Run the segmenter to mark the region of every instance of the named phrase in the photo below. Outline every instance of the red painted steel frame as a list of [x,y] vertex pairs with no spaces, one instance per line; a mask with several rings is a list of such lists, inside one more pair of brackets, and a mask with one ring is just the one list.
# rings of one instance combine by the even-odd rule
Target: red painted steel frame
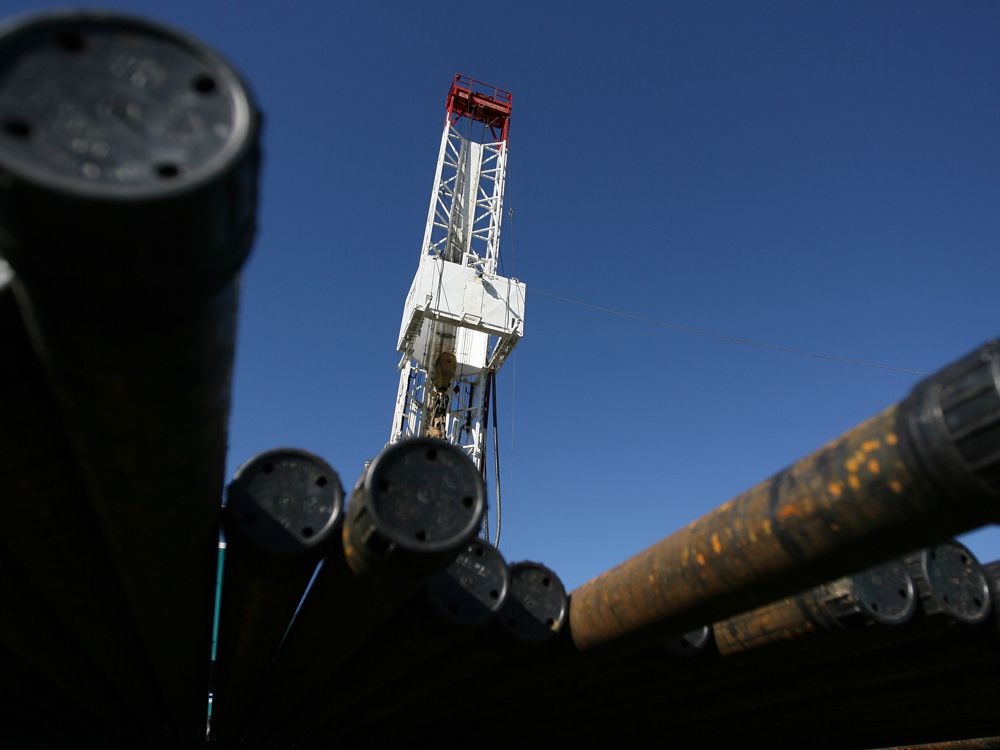
[[456,73],[446,101],[446,109],[450,116],[453,125],[462,116],[487,125],[499,140],[506,141],[508,137],[512,100],[512,93]]

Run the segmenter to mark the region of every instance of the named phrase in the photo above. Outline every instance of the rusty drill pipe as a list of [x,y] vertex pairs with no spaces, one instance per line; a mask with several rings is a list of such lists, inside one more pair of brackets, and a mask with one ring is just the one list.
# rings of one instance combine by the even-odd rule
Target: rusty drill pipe
[[[3,503],[3,522],[0,526],[0,546],[6,549],[56,618],[77,639],[79,647],[114,688],[121,705],[116,711],[155,726],[163,723],[153,674],[138,637],[138,631],[128,615],[128,605],[98,520],[88,502],[68,439],[13,296],[12,277],[0,278],[0,337],[4,347],[4,363],[0,370],[2,426],[0,430],[0,497]],[[0,277],[5,274],[0,260]]]
[[[623,709],[633,721],[661,725],[725,719],[745,727],[756,721],[767,722],[780,715],[787,724],[793,716],[808,717],[807,723],[815,722],[817,715],[840,711],[853,722],[867,703],[877,705],[877,713],[888,716],[890,698],[903,706],[896,718],[901,719],[916,700],[940,687],[961,694],[948,686],[976,671],[991,674],[1000,660],[1000,642],[994,622],[978,613],[991,613],[989,593],[982,594],[984,582],[980,568],[972,553],[956,542],[947,542],[920,553],[928,578],[918,573],[914,587],[921,592],[921,614],[909,623],[886,631],[880,639],[870,629],[862,641],[855,637],[843,647],[843,636],[853,635],[845,630],[823,632],[825,662],[784,651],[771,657],[797,665],[777,678],[765,672],[750,680],[717,679],[707,702],[701,695],[653,694],[645,705],[636,703]],[[593,713],[592,720],[613,717],[614,710]],[[667,707],[682,719],[678,722],[669,720]],[[986,596],[986,602],[972,603],[980,596]],[[870,646],[861,652],[853,646]],[[865,690],[872,700],[860,697]]]
[[716,645],[712,660],[703,660],[689,671],[647,648],[640,653],[646,666],[623,673],[612,671],[616,663],[611,661],[595,672],[605,677],[596,688],[584,689],[588,680],[577,678],[572,690],[565,693],[572,702],[572,713],[582,720],[604,717],[611,721],[652,706],[670,705],[694,695],[702,695],[757,681],[804,659],[816,664],[809,652],[822,648],[825,654],[839,654],[841,658],[860,648],[866,652],[876,648],[879,641],[872,637],[872,628],[897,628],[908,622],[917,609],[916,589],[902,562],[892,561],[863,572],[828,583],[689,634],[692,638],[707,631]]
[[818,724],[829,728],[827,739],[838,741],[837,746],[857,746],[874,736],[905,730],[911,738],[956,735],[956,730],[967,731],[967,724],[992,717],[994,727],[1000,726],[995,714],[995,704],[1000,695],[995,679],[1000,659],[1000,641],[993,627],[963,625],[959,623],[945,636],[914,643],[875,658],[853,661],[827,682],[827,673],[814,674],[788,686],[784,699],[765,708],[759,706],[728,716],[729,723],[748,729],[757,726],[764,733],[777,730],[786,736],[806,743]]
[[991,737],[986,737],[928,743],[913,745],[898,745],[890,747],[884,747],[876,750],[997,750],[1000,746],[1000,735]]
[[[930,614],[927,605],[918,606],[918,590],[924,591],[923,602],[951,599],[954,610],[966,599],[977,614],[990,603],[973,601],[984,583],[974,575],[978,565],[970,552],[955,542],[947,542],[931,550],[938,550],[937,560],[930,559],[930,569],[937,588],[922,582],[920,590],[902,560],[886,563],[715,624],[713,630],[721,660],[686,678],[683,673],[656,675],[633,674],[623,685],[613,681],[603,694],[575,694],[575,710],[583,719],[615,721],[626,715],[660,714],[663,706],[676,707],[693,700],[687,713],[704,715],[703,698],[713,695],[711,715],[724,715],[727,701],[714,698],[724,694],[734,705],[756,700],[756,705],[781,698],[781,689],[772,688],[794,679],[799,668],[806,667],[806,685],[798,690],[807,692],[810,675],[826,669],[834,680],[847,663],[863,663],[941,634],[954,622],[972,624],[979,621],[968,616],[962,621],[936,605]],[[845,678],[852,682],[860,680],[856,667]],[[913,658],[906,655],[904,665]],[[929,551],[914,556],[923,558]]]
[[[477,468],[462,450],[443,441],[417,437],[387,447],[372,462],[352,491],[340,540],[328,553],[273,663],[266,694],[258,704],[257,714],[245,734],[253,738],[278,734],[313,703],[315,693],[367,639],[373,630],[390,619],[431,574],[447,566],[476,535],[486,504],[485,487]],[[305,716],[301,722],[312,725],[313,716]]]
[[315,717],[314,727],[295,727],[295,736],[309,735],[317,739],[332,727],[340,725],[357,704],[368,699],[397,678],[449,648],[461,648],[475,631],[488,625],[497,615],[507,598],[511,578],[508,566],[500,552],[485,540],[475,539],[446,568],[429,577],[419,591],[383,626],[375,630],[358,652],[337,671],[337,677],[317,692],[318,704],[315,711],[304,712]]
[[817,633],[882,626],[897,627],[906,623],[917,611],[917,597],[914,582],[901,561],[890,561],[863,572],[836,580],[715,624],[713,630],[720,654],[727,656],[759,648],[808,639],[814,640]]
[[574,591],[570,601],[570,629],[576,647],[585,650],[612,644],[631,649],[656,634],[675,633],[727,617],[1000,519],[1000,342],[992,341],[918,384],[903,402],[892,406],[811,455]]
[[236,735],[249,709],[320,558],[340,533],[344,495],[338,474],[325,460],[305,451],[286,448],[266,451],[253,457],[237,470],[227,490],[228,503],[223,515],[227,543],[223,577],[217,653],[214,675],[212,735],[223,740]]
[[[758,653],[739,650],[745,640],[735,639],[735,651],[722,635],[720,646],[728,655],[723,664],[733,661],[741,667],[733,672],[722,670],[698,689],[682,691],[648,689],[635,695],[637,699],[630,705],[610,705],[592,710],[589,720],[614,720],[627,713],[633,721],[669,725],[664,708],[669,707],[693,727],[700,721],[724,720],[747,726],[753,718],[781,714],[789,721],[793,711],[781,706],[810,706],[793,712],[808,717],[829,709],[835,698],[868,690],[897,694],[912,682],[935,679],[935,675],[951,669],[957,658],[971,667],[979,654],[994,659],[996,636],[981,619],[960,618],[935,605],[900,626],[882,629],[812,630],[807,638],[797,632],[795,641],[761,638],[753,642],[757,651],[769,660],[742,658]],[[948,554],[940,554],[934,598],[956,602],[977,593],[974,577],[956,581],[947,574],[956,568],[971,569],[975,566],[960,562],[956,552],[953,566]],[[769,635],[779,631],[769,627],[758,628]],[[814,645],[809,651],[800,647],[810,641]],[[888,588],[886,599],[892,603],[892,591]],[[931,549],[950,548],[951,542]],[[754,623],[754,618],[732,618]],[[800,648],[783,648],[789,643]],[[963,549],[973,564],[971,553]]]
[[59,406],[88,495],[107,538],[143,645],[153,666],[176,738],[197,739],[204,725],[221,492],[223,483],[237,300],[236,275],[250,249],[255,229],[260,118],[248,89],[233,68],[201,43],[157,24],[114,14],[59,12],[27,18],[0,30],[0,100],[10,103],[0,138],[0,252],[15,270],[18,301]]

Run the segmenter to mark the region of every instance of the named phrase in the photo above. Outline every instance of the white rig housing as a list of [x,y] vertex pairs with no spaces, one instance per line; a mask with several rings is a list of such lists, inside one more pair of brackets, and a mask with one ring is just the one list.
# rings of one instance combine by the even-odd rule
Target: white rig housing
[[[451,88],[419,264],[404,305],[397,346],[401,354],[400,377],[390,443],[409,437],[432,435],[461,447],[482,467],[489,375],[498,371],[524,331],[525,284],[496,274],[506,168],[510,94],[457,75]],[[457,124],[482,124],[482,133],[495,135],[496,141],[482,144],[459,132]]]
[[[450,262],[438,257],[426,255],[422,257],[406,300],[397,346],[398,351],[412,354],[417,364],[425,368],[432,364],[426,360],[432,328],[431,321],[441,321],[454,324],[458,330],[455,352],[460,367],[481,372],[488,367],[499,367],[514,344],[523,334],[525,288],[524,282],[495,275],[488,277],[471,267]],[[497,337],[500,342],[512,341],[510,348],[501,346],[487,362],[487,344],[489,336]]]

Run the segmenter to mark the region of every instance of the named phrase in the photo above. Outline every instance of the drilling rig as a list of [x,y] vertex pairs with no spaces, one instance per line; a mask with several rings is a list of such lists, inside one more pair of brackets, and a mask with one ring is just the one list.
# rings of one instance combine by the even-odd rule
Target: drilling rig
[[398,340],[400,379],[389,443],[420,436],[438,438],[462,448],[485,475],[486,431],[491,392],[495,398],[495,376],[523,334],[526,285],[516,279],[497,275],[512,94],[459,74],[453,79],[446,101],[446,113],[417,272],[406,297]]

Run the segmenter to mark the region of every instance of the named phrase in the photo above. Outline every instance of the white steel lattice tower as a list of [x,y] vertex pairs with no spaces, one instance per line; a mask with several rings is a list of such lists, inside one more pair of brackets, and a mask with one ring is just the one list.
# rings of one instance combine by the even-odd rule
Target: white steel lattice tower
[[405,303],[397,348],[401,352],[399,388],[389,443],[416,436],[438,437],[463,448],[481,468],[484,460],[486,410],[492,378],[523,334],[525,284],[497,274],[511,102],[511,94],[457,74],[448,93],[444,126],[419,264]]

